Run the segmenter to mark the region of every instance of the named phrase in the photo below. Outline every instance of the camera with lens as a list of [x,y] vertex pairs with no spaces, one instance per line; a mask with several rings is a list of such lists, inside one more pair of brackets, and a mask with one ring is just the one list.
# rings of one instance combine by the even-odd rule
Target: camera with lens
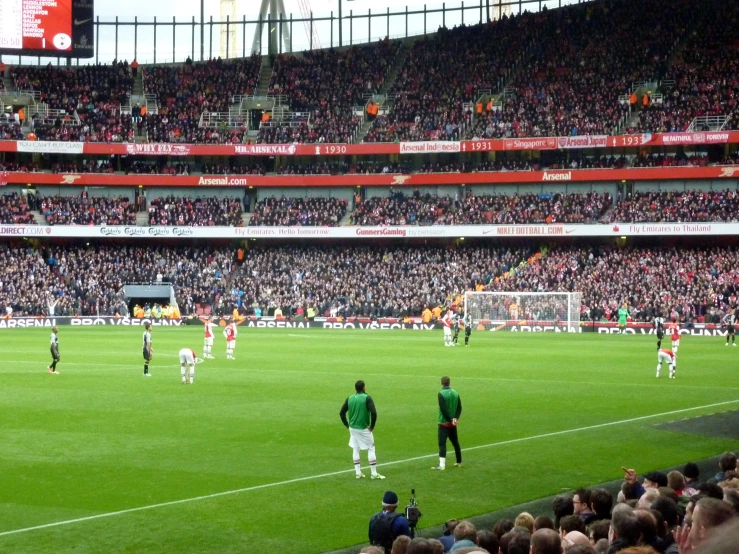
[[412,489],[412,495],[409,504],[405,508],[405,516],[408,521],[410,529],[412,534],[414,534],[414,530],[417,525],[420,518],[421,518],[422,514],[417,504],[415,496],[415,489]]

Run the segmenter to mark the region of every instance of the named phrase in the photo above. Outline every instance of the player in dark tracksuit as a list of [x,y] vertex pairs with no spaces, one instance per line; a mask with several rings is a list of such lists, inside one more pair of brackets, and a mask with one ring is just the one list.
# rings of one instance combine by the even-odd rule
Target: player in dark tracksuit
[[656,331],[657,339],[657,350],[659,351],[661,347],[661,343],[665,333],[665,331],[663,323],[664,321],[662,317],[656,317],[654,321],[654,326]]
[[459,395],[450,385],[450,379],[447,375],[441,378],[442,389],[438,394],[438,401],[439,409],[437,421],[438,427],[439,465],[432,468],[438,470],[445,470],[446,454],[446,443],[448,439],[451,442],[455,451],[456,461],[455,466],[460,467],[462,464],[462,455],[457,433],[457,423],[462,411],[462,404]]

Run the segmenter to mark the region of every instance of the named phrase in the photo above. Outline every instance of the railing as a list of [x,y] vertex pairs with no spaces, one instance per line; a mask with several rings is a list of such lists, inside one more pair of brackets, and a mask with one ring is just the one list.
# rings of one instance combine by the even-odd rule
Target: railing
[[663,79],[660,83],[660,89],[664,91],[665,92],[670,92],[674,87],[676,83],[676,81],[672,79]]
[[[263,47],[259,54],[278,54],[289,51],[313,50],[319,47],[310,38],[314,33],[319,36],[323,47],[332,48],[353,44],[375,42],[384,38],[403,39],[435,32],[440,23],[448,28],[462,24],[471,25],[497,19],[504,15],[518,15],[524,12],[534,12],[576,4],[585,4],[592,0],[470,0],[460,5],[448,6],[439,2],[438,8],[416,7],[400,7],[392,11],[389,7],[382,11],[375,8],[364,13],[352,9],[347,15],[337,17],[333,10],[320,16],[298,17],[288,14],[275,18],[248,20],[244,14],[241,19],[220,21],[203,17],[198,20],[194,16],[166,21],[155,17],[145,21],[137,16],[125,22],[118,18],[102,22],[98,15],[94,23],[95,51],[94,63],[109,63],[113,60],[136,59],[142,64],[183,62],[188,57],[194,61],[202,61],[215,58],[247,57],[251,52],[252,38],[258,28],[281,35],[283,27],[288,27],[290,37],[302,36],[295,27],[305,25],[311,32],[305,34],[304,43],[283,45],[283,41],[260,40]],[[11,55],[5,54],[2,61],[22,65],[45,65],[50,62],[62,64],[61,58]],[[228,34],[236,32],[237,50],[221,51],[219,38],[224,30]],[[85,60],[73,59],[75,65],[85,65]],[[270,44],[279,50],[269,53]]]
[[636,92],[639,88],[643,87],[646,85],[646,81],[634,81],[636,82],[632,82],[632,84],[630,92],[632,93]]
[[723,115],[718,116],[702,116],[694,118],[688,129],[689,132],[712,131],[719,131],[724,130],[729,121],[729,117]]
[[36,102],[40,102],[41,100],[40,92],[32,90],[25,90],[21,89],[19,90],[0,90],[0,96],[11,96],[16,98],[21,97],[30,97]]
[[147,114],[154,115],[159,113],[159,109],[157,97],[155,94],[149,93],[144,94],[146,105]]
[[199,127],[204,128],[211,128],[230,127],[230,114],[227,112],[203,112],[200,117],[199,122]]
[[260,127],[273,127],[277,126],[288,127],[297,127],[310,124],[310,112],[284,112],[278,115],[273,112],[273,117],[269,121],[261,122]]

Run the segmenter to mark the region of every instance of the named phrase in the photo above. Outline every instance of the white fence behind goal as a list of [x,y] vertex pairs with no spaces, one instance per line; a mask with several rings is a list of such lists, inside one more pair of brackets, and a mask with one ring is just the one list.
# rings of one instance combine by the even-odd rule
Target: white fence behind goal
[[465,315],[469,314],[472,318],[473,329],[481,326],[487,330],[513,330],[525,326],[553,327],[565,332],[579,332],[582,293],[578,292],[568,293],[510,292],[466,292],[464,302]]

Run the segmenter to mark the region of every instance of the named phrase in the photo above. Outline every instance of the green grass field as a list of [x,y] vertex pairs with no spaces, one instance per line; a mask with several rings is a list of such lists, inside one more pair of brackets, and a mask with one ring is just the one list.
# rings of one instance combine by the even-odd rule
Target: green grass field
[[[471,348],[443,348],[441,331],[426,333],[405,331],[241,330],[235,361],[225,361],[223,337],[217,335],[214,360],[197,365],[195,386],[180,384],[177,351],[184,346],[202,352],[202,327],[154,328],[153,378],[142,377],[141,328],[60,328],[61,375],[47,374],[49,329],[7,330],[0,335],[0,552],[89,553],[96,552],[322,552],[366,541],[367,522],[387,488],[396,491],[404,504],[414,487],[423,513],[421,527],[486,512],[580,486],[620,478],[622,464],[644,471],[707,457],[738,446],[734,441],[655,430],[655,423],[739,408],[739,387],[734,386],[739,348],[725,348],[721,338],[683,338],[676,380],[655,379],[656,349],[653,337],[555,334],[473,333]],[[375,435],[383,481],[355,481],[347,435],[337,413],[358,378],[364,379],[380,413]],[[436,462],[436,395],[441,375],[449,374],[465,405],[459,430],[466,466],[441,473],[429,470]]]

